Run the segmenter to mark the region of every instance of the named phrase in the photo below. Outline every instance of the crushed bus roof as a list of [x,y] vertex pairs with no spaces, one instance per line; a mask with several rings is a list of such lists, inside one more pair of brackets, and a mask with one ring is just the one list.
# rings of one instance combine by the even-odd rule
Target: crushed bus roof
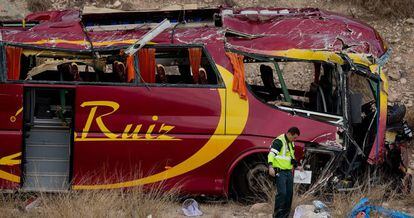
[[[317,51],[323,51],[362,54],[378,58],[388,50],[377,32],[368,25],[344,16],[312,8],[299,9],[277,8],[248,8],[240,10],[223,8],[225,9],[197,9],[180,12],[175,11],[131,12],[135,16],[124,16],[123,20],[117,21],[115,16],[108,15],[106,20],[104,14],[88,14],[83,16],[79,10],[48,11],[29,14],[25,19],[26,23],[39,23],[31,28],[11,27],[0,27],[3,41],[12,44],[22,44],[48,48],[55,48],[75,50],[105,49],[122,46],[127,46],[135,42],[150,29],[152,24],[159,22],[154,17],[158,18],[179,16],[171,21],[176,23],[175,28],[166,30],[156,37],[152,42],[162,44],[204,44],[208,46],[224,46],[246,52],[265,54],[272,54],[276,51],[284,51],[292,49],[303,49]],[[139,21],[130,18],[139,16]],[[107,26],[116,26],[111,29]],[[124,28],[130,24],[130,28]],[[154,16],[145,16],[150,14]]]

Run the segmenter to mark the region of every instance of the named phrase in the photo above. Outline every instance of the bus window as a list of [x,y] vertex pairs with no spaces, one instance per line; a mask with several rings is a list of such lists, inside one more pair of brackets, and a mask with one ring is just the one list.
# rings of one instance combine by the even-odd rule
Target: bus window
[[37,49],[26,49],[8,46],[6,49],[7,78],[9,80],[34,81],[72,82],[83,83],[130,83],[134,82],[134,78],[129,75],[127,62],[127,57],[118,50],[110,51],[103,53],[99,53],[97,57],[90,54]]
[[[155,50],[155,75],[153,83],[166,85],[171,84],[182,84],[205,85],[218,85],[220,80],[218,75],[211,62],[201,47],[195,47],[191,48],[185,47],[157,47]],[[152,78],[147,75],[149,69],[154,69],[145,67],[141,69],[144,64],[140,63],[144,61],[151,63],[151,61],[145,60],[150,57],[139,58],[140,68],[141,78]],[[145,80],[141,82],[149,83]]]
[[334,66],[326,63],[298,62],[285,61],[277,62],[245,57],[246,81],[250,89],[256,97],[270,105],[277,107],[284,110],[292,111],[321,120],[337,123],[342,122],[342,113],[339,89],[339,79],[336,73]]

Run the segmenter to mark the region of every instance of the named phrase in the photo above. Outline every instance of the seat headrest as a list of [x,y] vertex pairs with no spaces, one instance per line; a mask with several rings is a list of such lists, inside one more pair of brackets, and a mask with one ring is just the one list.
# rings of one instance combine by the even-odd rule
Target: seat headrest
[[208,84],[208,80],[206,70],[203,68],[199,68],[199,84]]
[[166,71],[164,66],[160,64],[157,64],[157,68],[156,81],[158,83],[167,83]]

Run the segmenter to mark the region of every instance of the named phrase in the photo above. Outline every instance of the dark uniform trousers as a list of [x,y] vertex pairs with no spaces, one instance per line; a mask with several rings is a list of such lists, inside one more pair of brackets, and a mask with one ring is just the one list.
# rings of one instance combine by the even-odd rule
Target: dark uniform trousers
[[275,183],[277,191],[276,190],[276,195],[274,209],[273,217],[276,218],[287,218],[289,215],[292,202],[293,192],[293,178],[292,171],[290,170],[281,170],[275,177]]

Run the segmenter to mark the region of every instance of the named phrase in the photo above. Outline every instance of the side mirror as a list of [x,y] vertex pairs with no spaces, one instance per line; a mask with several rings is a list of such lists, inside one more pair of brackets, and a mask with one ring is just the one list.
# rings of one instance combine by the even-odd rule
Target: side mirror
[[357,124],[362,122],[362,116],[361,118],[362,113],[361,109],[362,103],[362,94],[360,93],[353,93],[355,94],[350,94],[350,105],[351,110],[350,112],[351,120],[353,124]]

